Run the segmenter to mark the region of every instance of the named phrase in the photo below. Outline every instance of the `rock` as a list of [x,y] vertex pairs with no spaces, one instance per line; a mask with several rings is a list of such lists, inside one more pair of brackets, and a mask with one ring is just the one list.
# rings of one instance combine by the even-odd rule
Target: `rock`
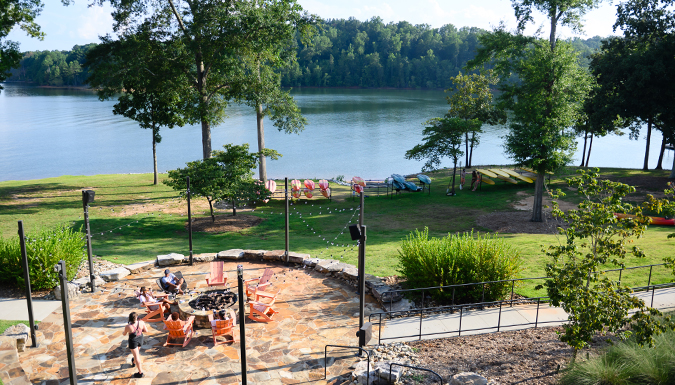
[[357,282],[358,278],[358,270],[356,267],[349,265],[352,267],[347,267],[343,269],[341,273],[341,277],[348,280],[353,282]]
[[173,265],[182,263],[185,259],[185,256],[181,254],[173,253],[169,253],[171,254],[163,255],[158,255],[157,258],[157,265],[161,267]]
[[129,270],[123,267],[118,268],[102,272],[100,275],[103,280],[107,282],[115,281],[119,281],[120,279],[125,277],[130,274]]
[[399,312],[408,311],[412,309],[413,305],[411,301],[407,299],[403,299],[395,303],[394,301],[391,305],[391,307],[389,302],[383,303],[381,304],[383,309],[387,312],[391,311],[392,312]]
[[19,360],[19,356],[16,347],[16,342],[13,338],[7,337],[0,337],[0,361],[3,367],[0,371],[0,382],[9,385],[28,385],[32,384],[21,365]]
[[472,372],[463,372],[454,375],[451,380],[450,385],[488,385],[488,380],[484,377],[476,373]]
[[[213,261],[217,258],[217,254],[211,253],[200,253],[202,254],[197,254],[193,255],[193,261],[198,263],[209,262]],[[189,255],[186,259],[189,261]]]
[[[80,293],[79,286],[75,284],[69,282],[68,284],[67,282],[68,297],[70,298],[74,298],[80,295]],[[56,300],[61,300],[61,289],[59,284],[58,286],[56,286],[52,292]]]
[[[89,277],[87,276],[88,277],[83,277],[72,281],[72,283],[76,284],[81,287],[85,288],[89,288],[91,286]],[[94,280],[96,287],[99,287],[105,284],[105,282],[99,275],[95,275]]]
[[30,329],[26,324],[20,323],[7,328],[2,334],[2,336],[8,337],[12,338],[16,340],[16,347],[18,352],[23,352],[25,345],[29,340],[29,335]]
[[266,250],[244,250],[244,254],[243,258],[246,259],[259,259],[263,258],[264,254],[265,254]]
[[285,261],[285,250],[274,250],[270,251],[265,251],[263,255],[263,259],[265,260],[272,261]]
[[369,379],[367,375],[368,371],[368,363],[366,359],[357,363],[354,370],[352,374],[352,378],[357,384],[366,385],[372,385],[377,383],[379,379],[378,370],[372,365],[370,366]]
[[[375,369],[377,371],[377,375],[388,383],[396,383],[404,372],[405,368],[400,366],[395,366],[391,367],[391,363],[401,363],[397,361],[379,361],[372,365]],[[391,374],[389,373],[391,368]]]
[[244,250],[242,249],[232,249],[228,250],[222,251],[217,254],[217,258],[219,259],[232,260],[239,260],[244,258]]
[[294,263],[304,264],[305,261],[310,259],[311,258],[310,254],[298,253],[289,251],[289,262]]
[[318,258],[311,258],[303,261],[303,264],[311,268],[313,268],[322,260]]
[[135,264],[126,265],[125,268],[132,274],[136,274],[142,271],[148,270],[154,267],[154,265],[155,261],[151,260],[150,261],[146,261],[134,263]]
[[334,273],[341,272],[345,268],[352,267],[354,266],[334,260],[322,260],[321,262],[317,263],[314,269],[324,274],[329,273]]
[[404,298],[400,293],[393,291],[389,285],[383,284],[378,285],[374,285],[370,287],[372,291],[373,296],[380,302],[387,305],[391,302],[397,302]]
[[370,274],[366,274],[365,276],[366,280],[366,286],[369,287],[375,286],[384,283],[382,279],[376,276]]

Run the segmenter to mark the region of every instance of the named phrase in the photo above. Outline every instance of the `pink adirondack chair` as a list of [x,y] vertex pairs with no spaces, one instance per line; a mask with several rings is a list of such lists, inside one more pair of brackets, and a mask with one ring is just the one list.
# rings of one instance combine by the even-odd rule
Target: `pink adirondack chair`
[[212,261],[210,264],[210,276],[206,278],[207,286],[224,286],[227,280],[227,278],[224,272],[224,261]]
[[271,283],[270,281],[274,273],[270,268],[266,268],[263,273],[262,277],[256,278],[248,279],[244,281],[246,291],[246,295],[250,298],[255,297],[255,293],[259,290],[261,291],[266,289]]

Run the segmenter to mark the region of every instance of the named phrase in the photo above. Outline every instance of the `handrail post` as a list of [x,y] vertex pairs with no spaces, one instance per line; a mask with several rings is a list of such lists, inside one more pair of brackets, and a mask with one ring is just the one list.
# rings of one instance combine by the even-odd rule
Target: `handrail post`
[[537,298],[537,307],[536,314],[535,325],[535,329],[537,328],[538,324],[539,307],[540,305],[540,298]]
[[620,271],[619,276],[618,283],[619,287],[621,284],[622,274],[623,268],[618,271]]
[[650,271],[648,281],[647,287],[649,288],[649,287],[651,283],[651,279],[653,266],[654,265],[650,266]]
[[513,307],[514,294],[514,290],[515,280],[512,280],[512,287],[510,301],[511,299],[510,306]]
[[421,340],[422,332],[423,313],[424,308],[421,308],[420,311],[420,318],[419,329],[419,333],[418,340]]
[[458,336],[461,336],[462,317],[463,315],[463,308],[464,307],[460,306],[460,316],[459,325]]
[[497,330],[499,333],[500,329],[500,325],[502,309],[502,301],[500,301],[500,306],[499,310],[498,323]]

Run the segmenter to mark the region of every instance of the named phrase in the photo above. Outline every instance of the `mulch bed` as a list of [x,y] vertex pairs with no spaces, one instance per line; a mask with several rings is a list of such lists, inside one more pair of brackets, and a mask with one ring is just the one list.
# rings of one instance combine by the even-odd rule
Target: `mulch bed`
[[[239,214],[235,216],[223,215],[215,216],[215,221],[210,217],[205,217],[193,218],[192,231],[212,233],[240,232],[251,227],[253,227],[261,223],[263,219],[251,215]],[[187,222],[185,226],[187,227]]]

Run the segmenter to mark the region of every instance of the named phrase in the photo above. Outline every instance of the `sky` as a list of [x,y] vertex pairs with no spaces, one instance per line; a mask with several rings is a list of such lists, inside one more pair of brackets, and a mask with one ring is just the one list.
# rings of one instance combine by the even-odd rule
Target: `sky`
[[[474,1],[456,0],[297,0],[304,9],[323,18],[345,18],[354,17],[360,20],[366,20],[378,16],[386,23],[390,22],[407,21],[413,24],[428,24],[435,28],[449,23],[457,27],[478,27],[490,30],[502,21],[511,29],[515,28],[516,22],[510,0],[478,0]],[[46,35],[43,41],[27,37],[24,32],[16,28],[9,34],[8,39],[20,42],[22,51],[46,50],[69,50],[76,44],[82,45],[99,41],[98,37],[112,32],[112,20],[109,7],[87,6],[90,0],[76,0],[69,6],[63,6],[60,0],[43,0],[45,5],[41,15],[36,20]],[[577,36],[581,37],[608,36],[613,34],[612,27],[615,20],[616,1],[606,0],[601,7],[588,13],[585,18],[585,32],[580,35],[566,29],[562,30],[560,36],[564,38]],[[549,32],[543,15],[535,15],[536,24],[530,26],[526,32],[532,35],[542,24],[544,33]]]

